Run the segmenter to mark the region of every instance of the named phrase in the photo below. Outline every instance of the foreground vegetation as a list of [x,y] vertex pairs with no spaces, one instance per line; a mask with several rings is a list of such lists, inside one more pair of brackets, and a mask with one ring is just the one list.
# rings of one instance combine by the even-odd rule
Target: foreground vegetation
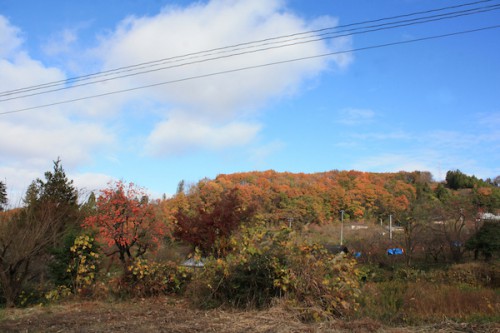
[[87,300],[73,301],[26,309],[11,309],[3,311],[0,323],[0,330],[5,333],[18,332],[134,332],[142,333],[163,332],[187,333],[192,332],[222,332],[233,333],[254,332],[299,333],[308,332],[327,333],[367,332],[390,333],[420,333],[435,332],[444,333],[468,332],[497,333],[500,325],[493,323],[458,323],[451,320],[443,320],[436,323],[424,323],[418,326],[399,325],[389,326],[368,318],[357,320],[332,320],[316,323],[304,323],[286,308],[279,305],[263,310],[245,310],[223,309],[201,310],[193,308],[182,299],[164,296],[144,299],[135,299],[124,302],[108,302]]
[[10,309],[3,312],[0,327],[1,332],[87,332],[174,332],[178,333],[199,332],[225,332],[229,333],[252,332],[300,333],[304,332],[333,333],[361,332],[397,333],[438,332],[442,333],[469,332],[494,333],[498,332],[499,326],[493,323],[459,323],[449,320],[415,326],[389,326],[371,319],[352,320],[348,321],[335,319],[317,323],[304,323],[284,307],[277,305],[265,310],[234,310],[222,309],[204,310],[194,309],[183,300],[170,297],[155,297],[146,299],[136,299],[125,302],[109,302],[84,300],[79,302],[67,301],[63,303],[25,309]]
[[[91,193],[83,203],[58,160],[44,178],[33,181],[25,196],[23,207],[0,212],[0,272],[1,300],[6,308],[43,306],[47,309],[57,309],[57,303],[75,308],[75,301],[106,307],[134,307],[136,303],[160,302],[165,310],[176,312],[173,302],[195,316],[201,314],[226,315],[230,309],[238,309],[234,316],[271,316],[276,312],[292,325],[282,331],[320,330],[342,319],[370,330],[388,326],[462,322],[494,330],[500,319],[500,226],[495,217],[500,207],[500,191],[497,180],[481,180],[454,170],[448,173],[446,183],[435,183],[427,172],[381,174],[335,171],[311,175],[268,172],[222,175],[213,180],[205,179],[190,186],[180,183],[176,196],[152,201],[143,188],[121,182],[112,183],[97,196]],[[22,316],[15,320],[16,310],[1,310],[4,331],[23,324]],[[36,316],[44,317],[56,327],[55,319],[38,309]],[[388,255],[387,249],[402,249],[402,255]],[[7,207],[3,189],[0,205]],[[338,252],[345,245],[350,253]],[[147,311],[139,316],[147,322]],[[50,331],[46,325],[39,331]]]

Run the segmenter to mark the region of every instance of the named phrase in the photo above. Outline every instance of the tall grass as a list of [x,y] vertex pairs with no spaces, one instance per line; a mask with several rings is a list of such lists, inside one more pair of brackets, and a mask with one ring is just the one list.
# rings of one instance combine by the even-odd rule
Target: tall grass
[[391,280],[379,281],[370,281],[363,286],[362,292],[361,307],[358,313],[359,318],[367,317],[391,324],[417,324],[427,322],[437,322],[445,320],[452,320],[472,322],[500,322],[500,291],[493,282],[491,276],[496,272],[496,268],[490,267],[489,271],[485,266],[461,264],[451,268],[447,271],[441,270],[411,274],[406,271],[401,274],[395,273]]
[[445,319],[451,319],[463,321],[473,321],[478,319],[491,320],[496,320],[500,319],[500,298],[498,293],[491,289],[480,287],[474,287],[459,285],[452,285],[434,284],[426,282],[408,284],[408,291],[405,294],[405,303],[408,313],[408,318],[418,321],[437,321]]

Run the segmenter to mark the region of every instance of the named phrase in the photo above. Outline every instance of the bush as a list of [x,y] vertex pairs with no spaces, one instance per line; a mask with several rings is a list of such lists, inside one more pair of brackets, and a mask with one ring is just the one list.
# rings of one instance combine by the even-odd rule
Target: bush
[[73,254],[70,249],[74,244],[77,234],[75,230],[70,230],[64,236],[62,240],[62,244],[57,247],[52,248],[50,251],[52,258],[48,265],[49,275],[52,281],[55,286],[64,286],[69,288],[73,287],[74,276],[72,276],[71,272],[68,272],[68,267],[73,259]]
[[112,283],[112,291],[119,296],[143,297],[156,296],[164,294],[175,294],[182,293],[187,283],[191,280],[192,274],[189,268],[178,266],[175,263],[171,262],[165,264],[148,261],[147,259],[135,259],[128,267],[124,275],[116,279]]
[[448,281],[466,284],[472,286],[487,286],[495,288],[500,287],[500,265],[498,262],[494,263],[479,263],[469,263],[453,265],[447,270],[446,275]]
[[93,236],[85,235],[81,235],[75,238],[73,246],[70,248],[71,258],[67,271],[71,278],[73,291],[76,294],[87,296],[92,294],[100,264],[100,256],[98,253],[98,247]]
[[358,279],[354,261],[346,258],[342,255],[332,255],[321,246],[299,243],[291,229],[285,228],[278,231],[272,231],[263,226],[251,228],[242,228],[239,234],[231,238],[232,252],[224,258],[210,258],[206,261],[204,269],[197,275],[190,287],[191,298],[198,305],[204,307],[213,307],[228,305],[243,308],[263,308],[271,305],[275,298],[284,298],[291,309],[298,311],[304,320],[317,320],[332,316],[346,316],[356,309],[356,300],[359,290]]

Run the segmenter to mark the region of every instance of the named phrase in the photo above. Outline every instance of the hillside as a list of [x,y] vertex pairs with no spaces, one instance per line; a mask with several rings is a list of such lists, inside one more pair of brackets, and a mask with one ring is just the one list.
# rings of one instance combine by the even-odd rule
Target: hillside
[[[424,172],[370,173],[357,171],[334,171],[309,174],[268,171],[227,174],[220,175],[213,179],[204,179],[186,188],[183,182],[179,183],[178,193],[172,198],[163,202],[164,209],[169,217],[177,225],[177,237],[203,249],[209,250],[216,238],[226,237],[241,224],[259,221],[271,225],[288,225],[297,229],[310,225],[322,225],[337,223],[341,220],[371,224],[391,219],[395,225],[409,228],[416,224],[429,227],[440,221],[461,221],[466,228],[460,228],[463,234],[453,236],[446,230],[441,230],[455,241],[465,242],[474,228],[478,228],[475,221],[484,212],[496,212],[500,207],[500,188],[494,185],[471,176],[464,175],[458,171],[448,172],[447,182],[438,182],[433,181],[430,173]],[[455,185],[451,189],[448,183]],[[445,239],[443,243],[452,239]]]

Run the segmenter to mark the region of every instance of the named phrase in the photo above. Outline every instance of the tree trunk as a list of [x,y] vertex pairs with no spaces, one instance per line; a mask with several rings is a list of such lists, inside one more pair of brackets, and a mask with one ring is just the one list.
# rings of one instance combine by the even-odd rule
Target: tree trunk
[[0,274],[1,287],[3,292],[3,295],[5,299],[7,308],[14,308],[16,305],[16,301],[20,293],[21,285],[15,278],[16,277],[11,278],[8,269],[7,272],[3,271]]

